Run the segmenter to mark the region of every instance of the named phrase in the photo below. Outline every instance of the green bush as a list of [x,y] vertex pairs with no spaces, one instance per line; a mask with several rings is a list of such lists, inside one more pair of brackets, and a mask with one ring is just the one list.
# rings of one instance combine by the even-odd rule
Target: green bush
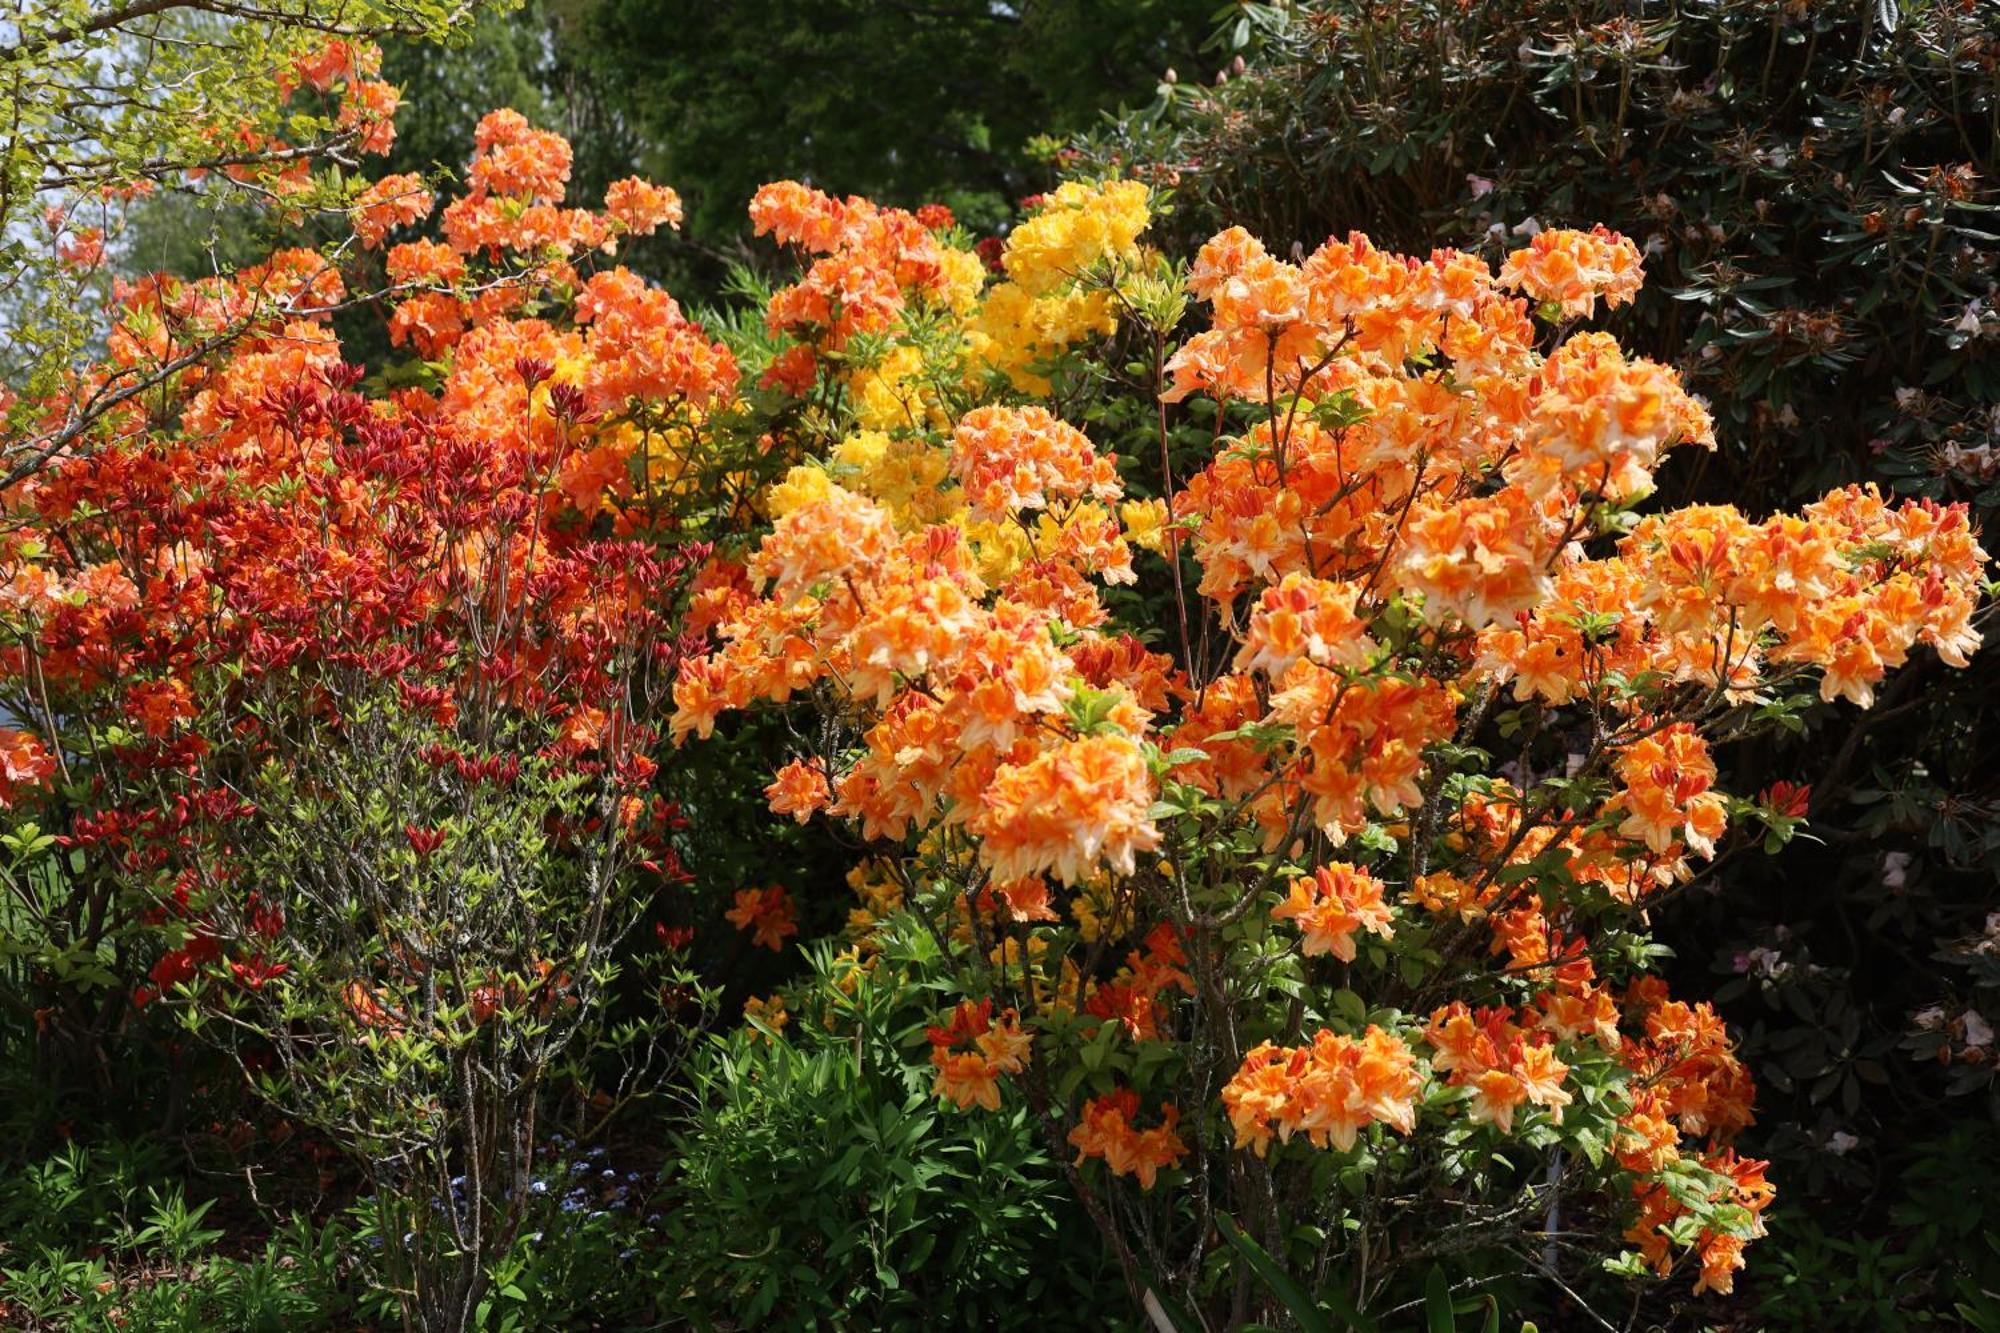
[[255,1333],[332,1328],[353,1306],[339,1288],[344,1261],[338,1232],[296,1217],[255,1249],[225,1253],[218,1244],[226,1234],[213,1215],[215,1198],[190,1203],[164,1150],[152,1145],[115,1142],[100,1148],[71,1145],[47,1158],[0,1174],[0,1324],[89,1332],[208,1333],[224,1329]]
[[922,976],[937,960],[926,936],[907,931],[870,967],[821,951],[795,1000],[799,1010],[777,1028],[760,1018],[715,1043],[694,1069],[692,1113],[673,1143],[667,1221],[678,1300],[690,1318],[789,1327],[833,1326],[872,1329],[1118,1327],[1126,1316],[1123,1285],[1072,1202],[1030,1112],[962,1113],[940,1104],[933,1091],[924,1029],[939,1003]]
[[1924,1328],[1962,1328],[1987,1333],[2000,1329],[2000,1209],[1988,1190],[1966,1187],[1968,1182],[1989,1182],[2000,1175],[2000,1153],[1989,1134],[1961,1125],[1949,1133],[1925,1142],[1904,1164],[1891,1213],[1899,1228],[1890,1236],[1856,1235],[1838,1220],[1779,1213],[1771,1247],[1778,1268],[1760,1278],[1762,1325],[1773,1331],[1844,1330],[1895,1333]]

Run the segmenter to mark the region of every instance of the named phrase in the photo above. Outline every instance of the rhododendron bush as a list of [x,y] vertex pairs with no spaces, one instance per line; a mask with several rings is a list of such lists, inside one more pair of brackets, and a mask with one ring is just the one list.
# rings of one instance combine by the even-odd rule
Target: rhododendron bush
[[[497,1259],[529,1225],[539,1115],[567,1092],[608,1116],[689,1041],[718,982],[681,966],[691,917],[765,959],[846,911],[843,948],[806,987],[748,999],[749,1043],[786,1043],[787,1003],[839,1034],[845,994],[940,996],[914,1055],[949,1115],[1012,1117],[1045,1137],[1132,1292],[1234,1324],[1276,1313],[1258,1264],[1286,1268],[1338,1309],[1386,1309],[1432,1264],[1575,1277],[1586,1262],[1728,1293],[1776,1190],[1739,1148],[1756,1094],[1715,1011],[1661,981],[1647,915],[1746,850],[1778,850],[1803,823],[1803,790],[1730,791],[1727,746],[1826,700],[1867,708],[1880,681],[1919,652],[1964,665],[1986,559],[1963,509],[1842,488],[1793,515],[1645,505],[1672,451],[1717,446],[1709,414],[1669,371],[1588,326],[1640,289],[1640,253],[1615,232],[1546,231],[1497,268],[1459,253],[1397,257],[1356,233],[1285,261],[1237,228],[1178,258],[1144,244],[1159,199],[1131,180],[1064,183],[1002,240],[974,241],[941,206],[906,212],[779,182],[750,201],[749,221],[793,260],[756,329],[712,337],[665,292],[614,262],[619,241],[678,223],[674,192],[633,178],[591,208],[566,200],[570,145],[504,110],[482,120],[462,190],[438,209],[434,181],[395,175],[353,188],[331,250],[287,249],[230,276],[122,284],[102,360],[29,414],[136,381],[4,495],[0,759],[24,1010],[86,1066],[111,1034],[170,1010],[237,1060],[253,1087],[366,1162],[388,1239],[376,1281],[427,1329],[477,1323]],[[816,902],[773,880],[690,884],[670,770],[748,735],[740,714],[783,709],[797,742],[760,792],[704,793],[859,837],[855,904]],[[399,359],[374,370],[346,363],[333,319],[380,311]],[[642,1015],[607,1025],[605,999],[625,978]]]
[[[771,531],[701,601],[718,646],[681,669],[672,729],[687,741],[756,705],[811,706],[832,724],[767,789],[778,814],[852,822],[873,847],[850,935],[865,966],[888,931],[917,922],[949,956],[960,996],[928,1032],[938,1097],[977,1115],[1023,1100],[1073,1155],[1072,1185],[1140,1287],[1243,1319],[1251,1292],[1219,1277],[1218,1214],[1355,1309],[1371,1306],[1401,1268],[1475,1250],[1554,1275],[1607,1241],[1627,1271],[1683,1272],[1695,1290],[1729,1291],[1775,1188],[1733,1142],[1754,1119],[1754,1090],[1716,1013],[1651,975],[1646,913],[1745,846],[1782,844],[1799,826],[1799,792],[1731,793],[1719,785],[1719,745],[1789,718],[1813,695],[1866,707],[1878,682],[1919,650],[1964,665],[1984,558],[1962,509],[1840,489],[1798,513],[1754,518],[1722,505],[1648,514],[1643,503],[1670,450],[1716,446],[1708,414],[1671,373],[1585,325],[1640,287],[1638,250],[1611,232],[1545,232],[1496,271],[1466,255],[1391,256],[1354,234],[1287,263],[1238,228],[1215,235],[1185,267],[1143,248],[1144,186],[1066,184],[975,269],[946,222],[776,184],[752,202],[755,225],[804,255],[804,276],[772,297],[767,323],[783,342],[764,379],[799,396],[802,430],[831,444],[770,492]],[[1123,459],[1090,436],[1096,425],[1133,444]]]

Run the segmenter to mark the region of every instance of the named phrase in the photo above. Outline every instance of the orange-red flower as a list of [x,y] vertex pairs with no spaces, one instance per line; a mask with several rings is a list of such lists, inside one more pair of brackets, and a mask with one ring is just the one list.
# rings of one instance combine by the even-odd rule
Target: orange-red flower
[[754,945],[776,951],[782,950],[784,940],[798,934],[795,905],[783,886],[774,886],[738,890],[734,896],[734,906],[724,915],[736,929],[753,932],[752,938]]

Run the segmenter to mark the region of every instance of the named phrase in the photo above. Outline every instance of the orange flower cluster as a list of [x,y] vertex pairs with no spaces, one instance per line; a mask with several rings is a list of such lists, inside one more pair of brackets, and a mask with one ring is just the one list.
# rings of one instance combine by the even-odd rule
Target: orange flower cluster
[[1662,1275],[1673,1268],[1676,1223],[1690,1210],[1657,1176],[1684,1158],[1725,1179],[1711,1202],[1728,1202],[1744,1210],[1750,1221],[1741,1232],[1701,1228],[1691,1245],[1701,1264],[1696,1290],[1730,1291],[1747,1241],[1763,1234],[1762,1213],[1777,1192],[1764,1175],[1766,1163],[1740,1158],[1728,1143],[1753,1120],[1751,1077],[1734,1054],[1725,1027],[1709,1005],[1672,1001],[1657,978],[1640,978],[1626,992],[1626,1013],[1643,1025],[1644,1035],[1625,1040],[1620,1057],[1633,1076],[1629,1110],[1620,1118],[1615,1150],[1619,1163],[1636,1175],[1631,1187],[1638,1213],[1623,1235]]
[[1502,1133],[1511,1133],[1515,1112],[1525,1102],[1547,1109],[1556,1123],[1573,1097],[1562,1085],[1569,1068],[1558,1058],[1547,1036],[1514,1024],[1511,1010],[1501,1008],[1470,1009],[1460,1001],[1434,1012],[1423,1036],[1431,1048],[1433,1069],[1448,1076],[1449,1085],[1473,1090],[1468,1115],[1475,1122],[1492,1124]]
[[[1874,687],[1920,643],[1933,647],[1946,662],[1962,666],[1981,640],[1971,623],[1987,558],[1975,541],[1966,510],[1919,500],[1891,508],[1873,488],[1852,487],[1832,493],[1797,516],[1781,515],[1755,525],[1727,506],[1692,507],[1641,520],[1614,557],[1573,562],[1556,574],[1548,599],[1511,625],[1493,624],[1481,637],[1481,664],[1512,684],[1517,698],[1539,697],[1558,705],[1596,693],[1609,676],[1652,673],[1742,692],[1753,688],[1771,663],[1817,667],[1821,696],[1869,705]],[[1586,636],[1583,624],[1593,618],[1604,626]]]
[[800,281],[775,293],[766,313],[772,333],[792,332],[829,350],[840,350],[857,333],[881,333],[894,326],[912,297],[947,305],[953,298],[955,276],[960,283],[971,266],[962,264],[955,275],[945,249],[919,218],[903,210],[882,208],[862,198],[838,199],[789,180],[761,187],[749,205],[754,231],[816,256]]
[[[1710,1203],[1728,1203],[1744,1211],[1750,1221],[1740,1234],[1701,1227],[1692,1246],[1700,1266],[1694,1292],[1714,1291],[1724,1295],[1733,1293],[1735,1274],[1745,1266],[1744,1249],[1748,1242],[1767,1233],[1762,1214],[1776,1196],[1776,1188],[1766,1177],[1767,1162],[1742,1158],[1729,1148],[1702,1160],[1700,1165],[1726,1179],[1726,1184],[1711,1195]],[[1639,1182],[1633,1187],[1639,1215],[1623,1235],[1660,1274],[1671,1272],[1674,1262],[1669,1231],[1689,1210],[1664,1185]]]
[[1663,987],[1649,980],[1635,983],[1628,1000],[1628,1011],[1642,1020],[1646,1039],[1626,1042],[1622,1056],[1650,1097],[1649,1105],[1689,1135],[1709,1135],[1725,1143],[1753,1122],[1754,1085],[1747,1069],[1735,1056],[1725,1025],[1709,1004],[1667,1000]]
[[589,326],[583,347],[588,366],[583,382],[589,407],[596,411],[620,415],[637,403],[657,405],[686,404],[698,410],[735,397],[739,371],[731,353],[684,316],[674,298],[621,266],[591,276],[575,302],[576,323]]
[[954,431],[951,455],[952,473],[964,488],[974,520],[1007,522],[1026,510],[1065,507],[1087,495],[1110,504],[1122,496],[1114,456],[1099,454],[1084,434],[1037,405],[1018,408],[987,406],[973,409],[960,419]]
[[371,249],[379,247],[389,232],[399,226],[418,222],[430,214],[434,200],[421,178],[413,174],[384,176],[366,186],[355,199],[351,221],[353,231],[364,247]]
[[[571,167],[571,146],[557,134],[533,128],[519,112],[500,109],[479,121],[466,194],[447,205],[440,219],[445,242],[417,241],[394,246],[385,259],[389,277],[400,285],[423,288],[397,302],[388,329],[396,346],[409,341],[423,356],[436,357],[470,330],[518,308],[530,289],[581,285],[572,262],[592,251],[612,252],[621,234],[645,235],[680,222],[681,204],[675,191],[633,177],[616,182],[607,191],[604,212],[561,207]],[[656,291],[621,339],[636,331],[650,334],[654,345],[632,347],[632,382],[688,382],[691,356],[712,379],[712,392],[689,397],[728,397],[734,388],[734,366],[718,346],[684,336],[688,327],[671,300]],[[433,203],[417,176],[391,176],[365,188],[352,204],[351,225],[365,247],[379,246],[393,227],[423,220]],[[470,294],[461,291],[469,259],[516,266]],[[650,377],[636,372],[656,357],[669,364]],[[579,312],[619,301],[600,298],[578,304]]]
[[976,1105],[988,1110],[1000,1109],[999,1076],[1023,1071],[1032,1045],[1032,1036],[1020,1029],[1016,1012],[1010,1009],[996,1022],[992,1015],[993,1004],[990,998],[975,1004],[967,1000],[956,1007],[948,1025],[927,1027],[926,1032],[932,1047],[931,1061],[937,1072],[934,1087],[936,1094],[963,1109]]
[[798,934],[795,904],[783,886],[743,889],[735,893],[733,907],[725,913],[726,919],[739,930],[752,932],[753,945],[775,951],[781,951],[785,940]]
[[1127,875],[1133,871],[1135,853],[1156,847],[1159,835],[1150,818],[1152,786],[1144,756],[1135,742],[1125,736],[1111,735],[1069,740],[1022,763],[1002,765],[997,771],[969,828],[982,838],[982,854],[997,879],[1008,880],[1050,872],[1065,884],[1076,884],[1103,865]]
[[39,786],[56,773],[58,768],[55,758],[36,735],[14,728],[0,729],[0,809],[10,805],[22,789]]
[[1363,928],[1382,938],[1392,936],[1392,913],[1385,900],[1383,884],[1363,869],[1346,863],[1334,863],[1317,868],[1312,875],[1293,880],[1287,899],[1269,913],[1274,920],[1293,920],[1301,932],[1301,951],[1308,956],[1329,953],[1343,962],[1352,962],[1356,954],[1354,934]]
[[1415,1130],[1417,1098],[1423,1085],[1414,1053],[1402,1039],[1371,1024],[1358,1039],[1322,1029],[1308,1046],[1288,1049],[1266,1041],[1249,1052],[1220,1095],[1235,1134],[1235,1145],[1265,1156],[1273,1139],[1288,1143],[1295,1133],[1304,1133],[1316,1147],[1348,1151],[1366,1126],[1380,1121],[1406,1136]]
[[1084,1013],[1122,1026],[1126,1034],[1134,1041],[1162,1040],[1161,1020],[1167,991],[1193,994],[1195,984],[1184,970],[1187,960],[1173,924],[1162,920],[1147,933],[1141,949],[1128,952],[1124,965],[1111,980],[1089,984]]
[[1637,247],[1625,237],[1600,225],[1588,232],[1549,230],[1535,234],[1528,247],[1510,254],[1500,276],[1501,286],[1525,292],[1535,302],[1556,305],[1564,316],[1590,316],[1601,297],[1611,309],[1633,300],[1643,282],[1641,259]]
[[1189,1152],[1176,1130],[1179,1118],[1178,1108],[1162,1103],[1160,1123],[1144,1130],[1136,1127],[1140,1107],[1136,1091],[1122,1088],[1085,1102],[1078,1125],[1070,1132],[1069,1143],[1078,1149],[1077,1164],[1093,1157],[1102,1160],[1115,1176],[1135,1175],[1142,1189],[1152,1189],[1161,1169],[1171,1169]]
[[800,824],[806,824],[815,813],[831,804],[832,796],[822,765],[795,759],[782,767],[764,791],[772,813],[791,816]]
[[1679,841],[1702,856],[1711,856],[1728,817],[1722,797],[1712,789],[1717,772],[1705,741],[1685,722],[1638,740],[1619,754],[1615,768],[1624,786],[1609,808],[1627,812],[1617,831],[1643,841],[1655,853],[1671,853]]
[[630,176],[614,182],[607,187],[604,212],[631,234],[641,236],[653,235],[662,226],[678,228],[683,220],[682,202],[675,190]]
[[1380,649],[1355,609],[1363,590],[1353,583],[1334,584],[1294,571],[1261,593],[1234,664],[1238,671],[1260,671],[1274,681],[1284,678],[1293,664],[1303,659],[1321,667],[1359,668],[1367,665]]

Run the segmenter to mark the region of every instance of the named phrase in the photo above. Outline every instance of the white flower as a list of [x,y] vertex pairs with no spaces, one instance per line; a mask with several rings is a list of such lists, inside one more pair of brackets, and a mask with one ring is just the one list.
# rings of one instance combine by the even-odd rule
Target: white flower
[[1906,886],[1909,868],[1912,862],[1912,857],[1908,852],[1892,851],[1885,854],[1883,858],[1881,883],[1887,888],[1893,891],[1899,891]]

